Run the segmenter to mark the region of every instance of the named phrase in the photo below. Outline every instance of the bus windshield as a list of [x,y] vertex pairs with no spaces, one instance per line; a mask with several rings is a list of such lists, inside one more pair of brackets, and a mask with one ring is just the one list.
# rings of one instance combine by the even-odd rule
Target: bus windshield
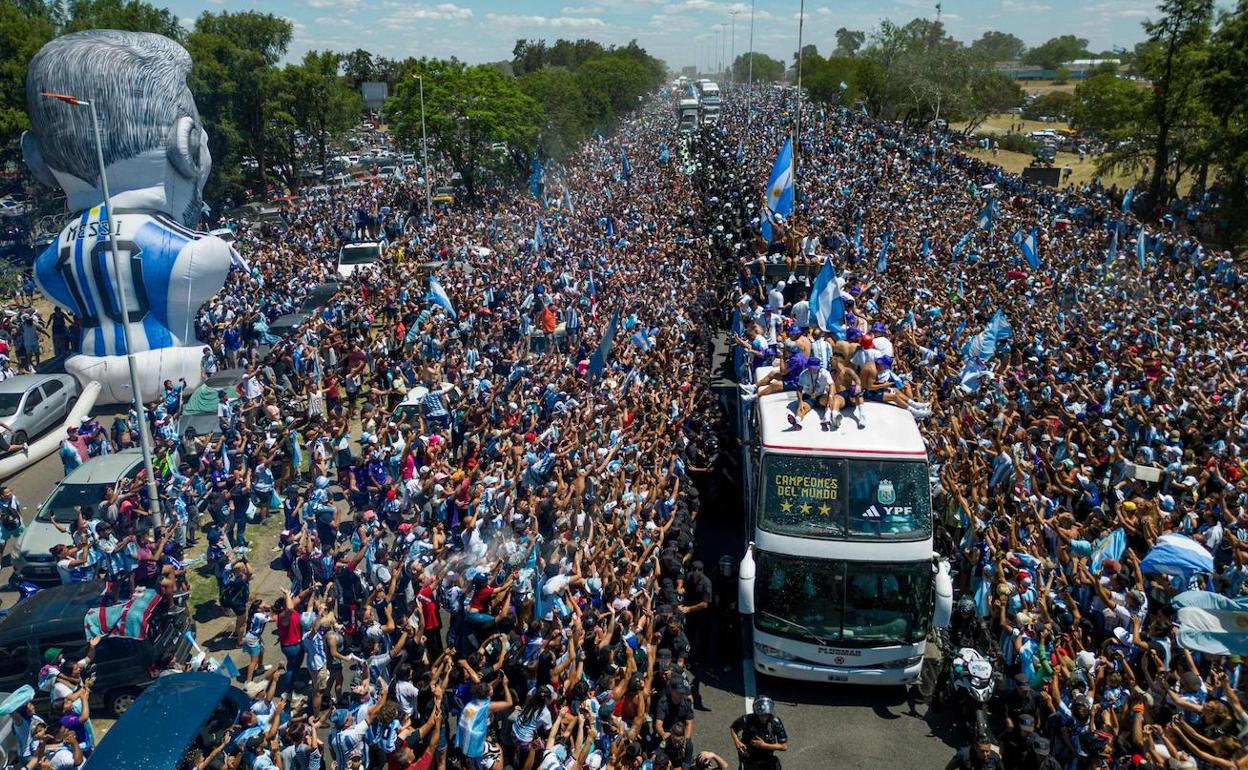
[[928,631],[932,585],[932,568],[930,562],[850,562],[790,556],[761,551],[756,554],[757,573],[755,584],[756,609],[754,621],[760,630],[779,636],[822,645],[895,645],[916,643],[924,639]]
[[931,533],[930,486],[927,462],[859,459],[804,455],[767,454],[764,459],[758,526],[767,531],[785,535],[829,539],[881,539],[914,540],[926,539]]

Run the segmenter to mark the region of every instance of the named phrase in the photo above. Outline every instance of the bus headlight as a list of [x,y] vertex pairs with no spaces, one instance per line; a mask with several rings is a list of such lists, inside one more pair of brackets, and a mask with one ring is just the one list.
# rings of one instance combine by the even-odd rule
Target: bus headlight
[[921,663],[923,659],[923,655],[919,655],[907,658],[891,661],[881,664],[880,668],[887,669],[904,669]]
[[794,660],[795,656],[783,650],[764,644],[755,642],[756,649],[766,655],[784,660]]

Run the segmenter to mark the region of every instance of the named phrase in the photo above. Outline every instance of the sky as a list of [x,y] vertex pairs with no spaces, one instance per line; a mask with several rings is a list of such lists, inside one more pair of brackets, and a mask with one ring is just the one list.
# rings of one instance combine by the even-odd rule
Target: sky
[[[509,59],[516,39],[590,38],[605,44],[625,44],[632,38],[675,70],[698,63],[703,71],[715,71],[720,63],[749,50],[751,4],[746,0],[528,0],[520,3],[501,0],[466,0],[414,2],[395,0],[167,0],[163,1],[188,27],[202,10],[262,10],[290,19],[294,32],[288,58],[297,60],[307,50],[328,49],[346,51],[361,48],[395,59],[409,56],[452,57],[474,64]],[[1013,33],[1032,46],[1063,33],[1088,38],[1091,51],[1111,50],[1115,46],[1130,47],[1143,38],[1141,21],[1156,14],[1156,0],[945,0],[940,16],[950,34],[968,43],[989,29]],[[936,18],[935,0],[806,0],[803,43],[814,43],[825,56],[835,47],[835,29],[843,27],[871,32],[885,18],[902,25],[916,17]],[[754,0],[754,49],[789,62],[797,46],[800,0]]]

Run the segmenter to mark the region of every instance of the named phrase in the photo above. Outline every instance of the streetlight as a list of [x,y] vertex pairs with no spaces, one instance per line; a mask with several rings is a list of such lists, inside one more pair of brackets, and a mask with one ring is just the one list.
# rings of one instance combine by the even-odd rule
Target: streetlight
[[730,83],[735,85],[735,18],[739,11],[733,9],[730,14],[732,24],[731,31],[732,39],[729,69]]
[[751,0],[749,43],[748,79],[747,88],[747,125],[752,124],[752,113],[751,109],[752,93],[752,74],[754,59],[753,39],[754,35],[754,0]]
[[427,150],[427,139],[425,117],[425,109],[423,95],[423,77],[419,73],[412,76],[418,81],[420,98],[421,121],[422,135],[422,160],[424,168],[424,172],[426,197],[426,217],[432,212],[431,187],[431,172],[429,166]]
[[117,295],[132,391],[138,417],[141,449],[154,525],[158,527],[163,525],[158,485],[155,478],[146,407],[142,396],[130,329],[130,315],[126,291],[120,283],[122,279],[121,260],[116,238],[116,229],[113,225],[110,195],[102,147],[102,142],[96,109],[92,102],[68,95],[43,91],[42,96],[64,102],[73,106],[89,108],[93,128],[103,201],[101,216],[108,215],[108,233],[114,274],[118,282]]
[[721,55],[722,46],[723,32],[724,24],[719,24],[714,27],[716,35],[715,49],[712,53],[711,59],[717,75],[722,71],[722,53]]

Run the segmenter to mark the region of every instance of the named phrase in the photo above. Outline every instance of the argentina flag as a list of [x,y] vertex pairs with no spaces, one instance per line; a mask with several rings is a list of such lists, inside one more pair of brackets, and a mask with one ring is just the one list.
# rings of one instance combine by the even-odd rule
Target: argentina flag
[[838,340],[845,340],[844,319],[845,315],[844,302],[836,272],[829,257],[824,263],[812,286],[809,302],[813,309],[816,322],[821,329],[835,335]]
[[429,290],[425,297],[426,301],[444,308],[452,317],[458,316],[446,292],[436,277],[431,276],[429,282]]
[[[772,214],[777,214],[787,217],[791,215],[794,204],[793,153],[792,138],[785,143],[775,161],[767,183],[767,209]],[[768,241],[772,241],[772,230],[769,215],[762,222],[762,234]]]

